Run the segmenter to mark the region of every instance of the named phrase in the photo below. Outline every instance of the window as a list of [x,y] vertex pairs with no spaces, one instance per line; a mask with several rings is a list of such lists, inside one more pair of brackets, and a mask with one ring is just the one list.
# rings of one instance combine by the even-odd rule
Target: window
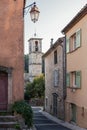
[[76,87],[76,72],[71,72],[71,85],[72,87]]
[[38,51],[38,41],[35,41],[35,51]]
[[67,84],[68,86],[70,81],[70,87],[79,88],[81,87],[81,71],[75,71],[71,72],[70,74],[68,74],[67,80]]
[[54,51],[54,64],[57,64],[57,51],[58,50]]
[[70,39],[70,52],[71,52],[76,49],[76,33],[72,35]]
[[53,74],[54,80],[54,85],[55,87],[58,86],[59,80],[59,70],[54,70],[54,76]]
[[74,51],[76,49],[81,46],[81,29],[77,30],[70,38],[66,38],[66,53]]

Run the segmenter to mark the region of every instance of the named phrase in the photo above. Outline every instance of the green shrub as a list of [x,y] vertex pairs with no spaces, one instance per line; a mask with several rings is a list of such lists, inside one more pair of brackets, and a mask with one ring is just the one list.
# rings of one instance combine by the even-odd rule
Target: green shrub
[[32,109],[30,105],[24,101],[16,101],[12,106],[12,112],[17,112],[15,113],[21,114],[24,119],[26,124],[27,124],[29,128],[33,125],[33,113]]
[[14,127],[15,129],[20,130],[20,125],[18,124],[17,123]]

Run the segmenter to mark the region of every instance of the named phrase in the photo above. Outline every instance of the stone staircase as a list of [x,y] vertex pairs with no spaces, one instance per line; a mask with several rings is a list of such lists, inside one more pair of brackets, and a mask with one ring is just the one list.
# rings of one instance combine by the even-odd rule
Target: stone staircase
[[0,116],[0,130],[15,130],[15,128],[16,124],[18,124],[17,120],[15,116],[11,116],[10,115],[6,116]]
[[[19,116],[20,117],[9,115],[5,115],[7,116],[0,116],[0,130],[28,130],[33,130],[31,128],[29,129],[28,128],[26,124],[25,126],[24,119]],[[20,129],[17,129],[15,128],[18,123],[20,125]]]

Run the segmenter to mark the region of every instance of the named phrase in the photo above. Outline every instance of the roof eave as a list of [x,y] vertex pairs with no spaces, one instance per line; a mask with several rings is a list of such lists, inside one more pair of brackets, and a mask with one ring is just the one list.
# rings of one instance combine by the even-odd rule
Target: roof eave
[[67,33],[69,30],[71,28],[83,18],[87,13],[87,3],[76,16],[71,20],[67,26],[65,26],[65,28],[60,32],[64,33]]
[[44,58],[50,54],[55,48],[63,42],[65,37],[60,37],[62,38],[58,38],[58,40],[54,43],[52,47],[48,49],[48,50],[42,57]]

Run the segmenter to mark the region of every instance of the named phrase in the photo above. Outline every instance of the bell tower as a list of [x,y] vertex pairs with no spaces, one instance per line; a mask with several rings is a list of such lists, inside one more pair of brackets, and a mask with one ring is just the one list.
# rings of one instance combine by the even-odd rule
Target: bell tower
[[34,78],[42,73],[42,54],[43,56],[42,49],[42,38],[38,38],[34,37],[36,38],[31,38],[28,40],[29,44],[29,78],[30,82],[32,82]]

